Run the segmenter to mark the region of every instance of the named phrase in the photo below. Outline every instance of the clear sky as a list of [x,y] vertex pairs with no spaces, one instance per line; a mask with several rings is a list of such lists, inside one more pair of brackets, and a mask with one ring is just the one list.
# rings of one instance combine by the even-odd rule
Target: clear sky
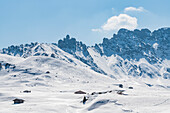
[[43,42],[45,43],[58,42],[59,39],[64,38],[68,34],[72,37],[74,37],[78,40],[82,41],[88,45],[93,45],[96,43],[100,43],[104,37],[112,37],[113,33],[116,33],[119,28],[127,28],[132,30],[137,28],[139,29],[144,28],[148,28],[151,30],[157,29],[163,27],[170,27],[170,0],[0,0],[0,48],[6,47],[11,45],[15,45],[28,43],[33,42]]

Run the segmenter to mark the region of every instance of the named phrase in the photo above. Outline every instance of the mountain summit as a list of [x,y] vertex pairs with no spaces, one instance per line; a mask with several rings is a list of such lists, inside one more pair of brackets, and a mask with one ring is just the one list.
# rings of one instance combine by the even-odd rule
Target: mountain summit
[[78,41],[74,38],[72,38],[68,35],[63,39],[59,40],[58,43],[47,44],[45,43],[40,43],[22,44],[18,46],[11,45],[7,48],[3,48],[0,52],[2,54],[27,58],[31,56],[43,56],[55,58],[66,61],[68,63],[72,63],[76,65],[83,63],[83,64],[90,68],[94,71],[111,77],[116,79],[121,78],[128,77],[126,76],[145,77],[156,78],[160,77],[166,79],[170,79],[170,69],[169,65],[170,55],[170,28],[162,28],[152,32],[148,29],[142,29],[140,30],[136,29],[132,31],[125,29],[120,29],[117,34],[114,34],[112,38],[108,39],[109,38],[104,38],[102,43],[98,44],[95,44],[95,46],[87,46],[82,42]]

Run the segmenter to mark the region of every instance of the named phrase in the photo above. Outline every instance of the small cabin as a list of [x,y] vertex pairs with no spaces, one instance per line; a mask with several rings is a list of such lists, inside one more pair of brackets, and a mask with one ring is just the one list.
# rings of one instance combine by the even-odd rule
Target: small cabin
[[23,93],[31,93],[31,91],[29,90],[24,90]]
[[16,104],[24,103],[24,100],[22,99],[15,99],[13,100],[15,105]]
[[46,74],[49,74],[50,72],[51,71],[46,71]]
[[91,95],[98,94],[96,92],[92,92]]
[[129,87],[129,89],[133,89],[133,87]]
[[123,88],[123,84],[119,84],[119,87],[122,88]]
[[86,92],[80,90],[75,92],[73,93],[75,94],[86,94]]

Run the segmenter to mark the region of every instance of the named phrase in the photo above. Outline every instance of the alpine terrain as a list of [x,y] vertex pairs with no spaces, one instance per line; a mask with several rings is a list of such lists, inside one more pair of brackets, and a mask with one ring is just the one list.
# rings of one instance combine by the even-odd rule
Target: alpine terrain
[[[93,46],[88,46],[82,42],[75,39],[68,35],[63,39],[59,40],[58,43],[40,43],[36,42],[28,44],[14,45],[4,48],[0,50],[0,113],[42,113],[40,112],[49,113],[124,113],[128,112],[137,113],[170,113],[170,33],[170,28],[162,28],[152,32],[148,29],[144,29],[131,31],[126,29],[121,29],[110,38],[104,38],[102,42]],[[12,101],[15,99],[23,99],[24,103],[17,102],[17,104]]]

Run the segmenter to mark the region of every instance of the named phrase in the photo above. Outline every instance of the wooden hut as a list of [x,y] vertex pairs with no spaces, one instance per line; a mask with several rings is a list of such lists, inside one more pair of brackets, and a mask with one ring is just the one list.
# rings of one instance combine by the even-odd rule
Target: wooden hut
[[17,98],[13,100],[15,105],[16,104],[24,103],[24,100],[22,99],[17,99]]
[[80,90],[75,92],[73,93],[75,94],[86,94],[86,92]]
[[122,88],[123,88],[123,84],[119,84],[119,87]]
[[24,90],[23,93],[31,93],[31,91],[29,90]]

